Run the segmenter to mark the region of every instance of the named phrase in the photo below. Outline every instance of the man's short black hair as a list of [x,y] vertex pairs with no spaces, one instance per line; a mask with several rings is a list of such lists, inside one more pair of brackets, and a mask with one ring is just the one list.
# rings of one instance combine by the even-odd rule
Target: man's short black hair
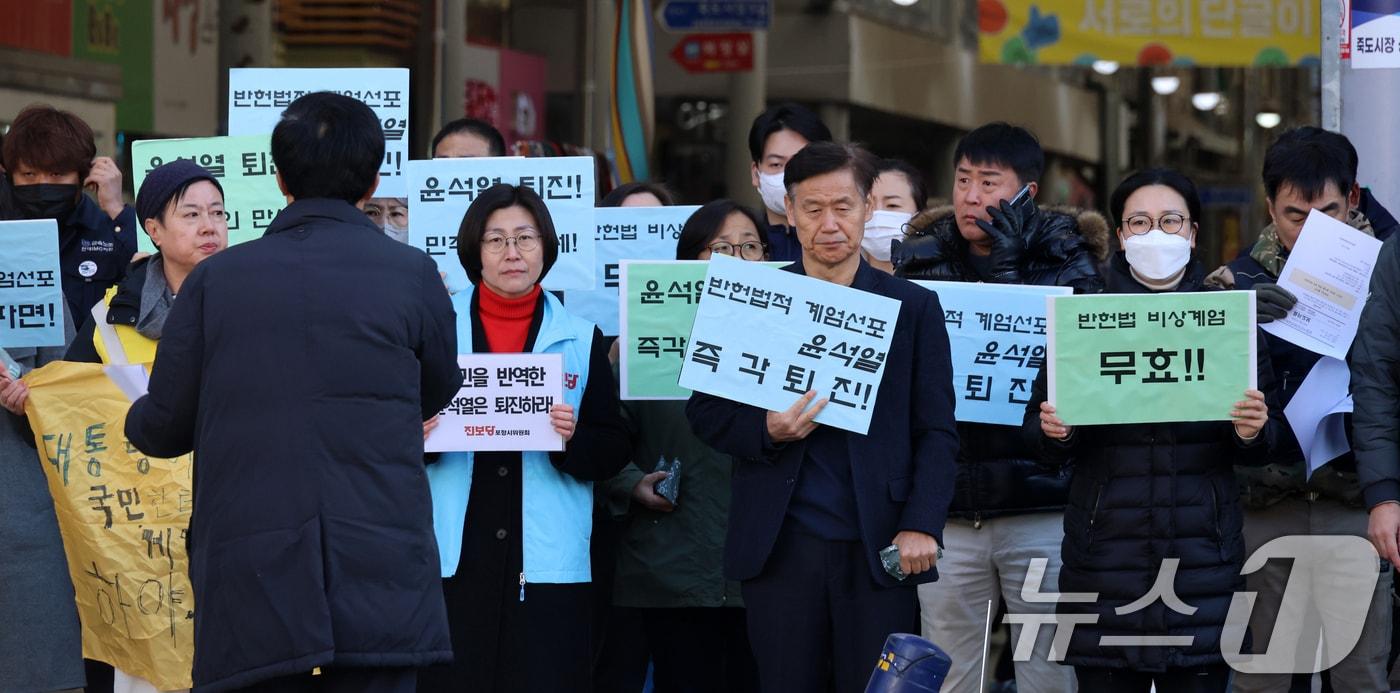
[[535,228],[540,232],[543,255],[543,266],[538,281],[542,281],[557,260],[559,251],[559,239],[548,208],[536,191],[529,187],[498,183],[478,194],[465,213],[457,234],[457,248],[459,260],[472,284],[480,285],[482,273],[481,246],[490,216],[496,211],[518,206],[525,210],[533,219]]
[[810,178],[844,169],[850,170],[861,196],[869,196],[877,172],[877,160],[864,148],[855,144],[839,144],[832,142],[814,142],[803,148],[787,162],[784,175],[784,184],[789,197],[796,185]]
[[1009,168],[1015,172],[1022,185],[1039,181],[1045,167],[1044,151],[1035,135],[1025,128],[998,121],[986,124],[970,132],[961,139],[956,147],[953,159],[954,170],[965,160],[973,166],[988,165]]
[[354,205],[372,193],[385,155],[385,139],[379,119],[371,109],[359,100],[330,92],[316,92],[302,96],[291,103],[283,113],[271,136],[271,154],[287,192],[294,199],[326,198],[344,200]]
[[1357,178],[1358,156],[1356,149],[1345,135],[1310,126],[1305,126],[1283,132],[1266,152],[1262,172],[1266,193],[1269,200],[1275,200],[1280,189],[1286,186],[1292,188],[1303,197],[1310,200],[1320,197],[1328,182],[1334,183],[1342,195],[1348,195],[1354,186]]
[[749,133],[748,141],[753,163],[760,163],[767,138],[778,131],[785,129],[792,130],[810,142],[829,142],[833,139],[829,129],[814,112],[798,104],[789,102],[780,104],[769,108],[755,118]]
[[476,118],[462,118],[446,123],[433,138],[428,156],[434,156],[438,145],[447,137],[458,134],[469,134],[477,136],[487,141],[490,156],[504,156],[506,152],[506,145],[503,136],[494,126],[487,122]]
[[903,160],[895,158],[887,158],[880,161],[877,167],[877,177],[887,172],[894,172],[903,175],[908,181],[910,188],[910,192],[916,207],[916,211],[922,211],[928,205],[928,192],[922,173],[912,165]]

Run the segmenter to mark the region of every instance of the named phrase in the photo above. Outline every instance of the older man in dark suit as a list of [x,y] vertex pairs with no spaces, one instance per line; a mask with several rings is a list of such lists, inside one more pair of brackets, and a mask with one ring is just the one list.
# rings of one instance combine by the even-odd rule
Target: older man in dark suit
[[[957,450],[950,351],[937,294],[878,271],[862,261],[859,251],[865,223],[875,208],[869,192],[876,172],[870,155],[852,144],[811,143],[788,162],[785,177],[788,222],[797,228],[803,257],[785,270],[899,300],[901,306],[868,434],[861,435],[815,424],[814,419],[827,401],[810,391],[785,412],[773,412],[696,392],[686,410],[694,431],[703,441],[736,457],[725,572],[742,583],[750,633],[764,691],[863,690],[888,633],[918,631],[918,604],[914,585],[936,579],[935,564],[953,488]],[[878,552],[890,544],[898,547],[905,580],[897,579],[884,570]]]

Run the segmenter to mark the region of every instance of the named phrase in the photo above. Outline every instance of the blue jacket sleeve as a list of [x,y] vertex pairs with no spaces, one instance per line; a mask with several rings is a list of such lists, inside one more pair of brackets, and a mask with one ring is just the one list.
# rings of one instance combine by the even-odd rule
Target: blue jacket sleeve
[[955,418],[955,398],[950,347],[941,305],[934,292],[927,292],[927,299],[907,313],[913,319],[915,334],[910,416],[913,458],[913,486],[900,518],[900,528],[930,534],[943,544],[942,534],[954,491],[959,443]]
[[205,273],[202,266],[196,268],[186,280],[165,324],[151,376],[147,395],[137,400],[128,411],[124,429],[129,442],[145,454],[161,458],[171,458],[193,451],[204,355],[203,306]]

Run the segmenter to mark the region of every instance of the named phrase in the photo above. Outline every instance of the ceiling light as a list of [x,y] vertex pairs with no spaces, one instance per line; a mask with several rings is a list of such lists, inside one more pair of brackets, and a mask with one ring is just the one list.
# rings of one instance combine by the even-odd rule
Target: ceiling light
[[1161,76],[1152,78],[1151,83],[1152,89],[1156,94],[1166,96],[1174,93],[1179,89],[1181,81],[1179,77],[1173,76]]
[[1265,111],[1256,114],[1255,121],[1262,128],[1267,129],[1271,129],[1280,125],[1282,119],[1280,114],[1276,112]]
[[1221,102],[1223,97],[1219,92],[1201,92],[1193,95],[1191,101],[1194,108],[1200,111],[1209,112],[1217,108]]
[[1118,62],[1107,60],[1094,60],[1091,66],[1096,73],[1103,75],[1113,75],[1119,68]]

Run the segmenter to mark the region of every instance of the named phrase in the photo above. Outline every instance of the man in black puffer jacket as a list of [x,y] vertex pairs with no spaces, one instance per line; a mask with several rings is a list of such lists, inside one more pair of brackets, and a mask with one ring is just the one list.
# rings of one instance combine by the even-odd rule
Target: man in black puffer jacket
[[[1067,492],[1067,473],[1040,465],[1040,451],[1022,440],[1016,427],[959,422],[960,449],[954,500],[946,527],[946,554],[939,562],[940,580],[919,587],[924,636],[946,650],[954,661],[944,691],[976,690],[982,666],[982,647],[987,601],[1004,599],[1009,613],[1053,613],[1054,604],[1026,603],[1020,593],[1032,559],[1046,559],[1042,592],[1056,590]],[[1034,136],[1023,128],[994,122],[972,131],[958,145],[954,157],[953,211],[934,209],[914,217],[908,239],[895,243],[892,259],[897,275],[911,279],[1073,287],[1077,293],[1098,293],[1104,286],[1096,267],[1107,255],[1108,224],[1097,213],[1073,214],[1044,210],[1017,211],[1007,203],[1025,186],[1034,197],[1044,165],[1044,153]],[[1072,690],[1072,670],[1048,659],[1050,639],[1047,628],[1029,661],[1015,663],[1017,687],[1024,692]]]

